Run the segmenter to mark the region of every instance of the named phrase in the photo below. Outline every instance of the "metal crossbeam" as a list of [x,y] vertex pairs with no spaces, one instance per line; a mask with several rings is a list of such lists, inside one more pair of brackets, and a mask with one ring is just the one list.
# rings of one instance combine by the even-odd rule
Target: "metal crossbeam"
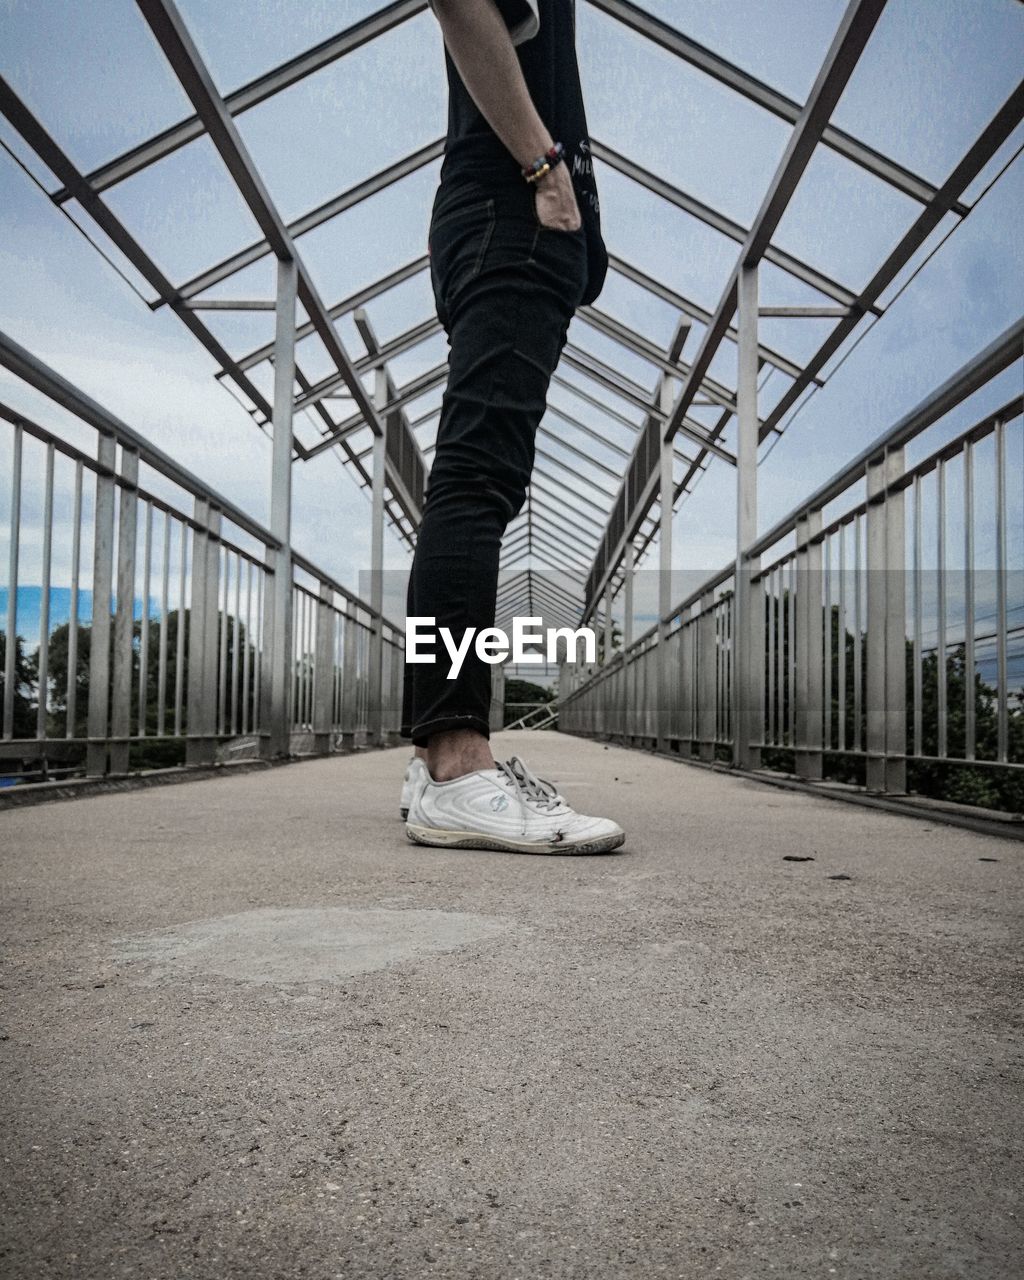
[[[448,367],[446,362],[428,371],[412,382],[399,389],[397,396],[379,411],[385,415],[418,398],[446,379]],[[307,456],[311,457],[331,446],[335,441],[362,429],[367,424],[361,414],[355,414],[334,426],[332,434],[308,451]],[[310,394],[299,399],[294,407],[298,411],[318,403],[324,398],[324,394],[318,395]],[[415,441],[414,433],[408,431],[409,439]],[[419,446],[417,442],[415,447],[419,452]]]
[[[236,116],[256,106],[364,44],[384,34],[427,8],[426,0],[397,0],[310,49],[251,81],[223,98],[230,116]],[[86,178],[93,190],[101,192],[119,183],[202,136],[206,131],[204,123],[197,114],[179,122],[90,173]],[[75,196],[71,186],[66,186],[53,195],[56,202],[62,204]]]
[[629,455],[627,451],[578,419],[549,403],[546,408],[546,413],[562,421],[592,439],[610,452],[624,459],[628,459]]
[[[211,140],[266,239],[267,245],[279,260],[296,262],[298,295],[324,347],[346,381],[355,404],[375,435],[384,435],[384,424],[347,354],[308,271],[297,252],[292,238],[254,165],[177,9],[170,0],[135,0],[208,133]],[[424,468],[414,434],[403,428],[406,436],[402,453],[416,460],[416,480],[411,491],[394,466],[388,466],[388,486],[410,518],[417,518],[421,509]]]
[[[741,244],[746,244],[751,232],[711,207],[696,199],[603,143],[593,140],[592,149],[594,155],[661,198],[725,236]],[[792,255],[766,242],[761,251],[763,258],[819,292],[846,306],[854,306],[857,296],[854,292]]]
[[[441,156],[444,149],[444,139],[433,142],[387,167],[291,222],[284,229],[291,238],[296,239],[382,191]],[[207,269],[179,287],[180,297],[191,299],[265,257],[272,252],[278,252],[275,239],[261,222],[265,237]],[[141,6],[162,0],[136,0]]]
[[[793,125],[799,121],[802,110],[800,104],[754,77],[628,0],[588,0],[592,6],[610,16],[777,117]],[[927,205],[936,195],[938,190],[924,179],[830,123],[822,132],[821,143],[911,198]],[[968,206],[958,203],[951,210],[963,218],[970,210]]]
[[[328,316],[334,321],[417,275],[429,266],[429,257],[424,254],[369,285],[364,287],[328,308]],[[272,357],[273,343],[267,343],[238,360],[238,367],[246,371]],[[296,329],[296,344],[316,331],[310,320]]]
[[[741,252],[666,425],[664,438],[670,440],[683,422],[689,404],[695,397],[736,311],[740,269],[757,265],[766,255],[770,242],[838,102],[885,7],[886,0],[851,0],[760,208],[744,240]],[[652,475],[656,480],[649,453],[636,450],[615,505],[622,526],[613,548],[610,524],[587,584],[587,609],[592,612],[638,523],[653,501]],[[626,500],[629,493],[643,496],[630,510]],[[847,306],[851,300],[838,298]]]
[[[712,313],[646,273],[615,253],[609,253],[609,264],[611,270],[688,316],[704,325],[711,324]],[[794,378],[803,372],[798,364],[763,344],[759,344],[758,350],[761,360]],[[736,328],[730,324],[726,336],[736,343],[738,336]]]

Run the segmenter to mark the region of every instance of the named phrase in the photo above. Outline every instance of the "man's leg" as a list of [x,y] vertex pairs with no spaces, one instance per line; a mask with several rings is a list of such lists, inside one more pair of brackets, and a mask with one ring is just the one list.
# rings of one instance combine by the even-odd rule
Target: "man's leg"
[[[409,614],[432,617],[459,639],[467,628],[493,626],[502,533],[523,505],[534,458],[534,435],[545,409],[548,386],[566,337],[567,327],[586,282],[586,251],[582,235],[549,231],[523,218],[481,217],[478,209],[461,223],[456,215],[431,234],[435,284],[448,319],[450,359],[435,456],[409,587]],[[404,728],[426,759],[430,775],[439,782],[494,765],[489,746],[490,667],[469,650],[458,678],[448,681],[445,657],[432,665],[406,664]]]

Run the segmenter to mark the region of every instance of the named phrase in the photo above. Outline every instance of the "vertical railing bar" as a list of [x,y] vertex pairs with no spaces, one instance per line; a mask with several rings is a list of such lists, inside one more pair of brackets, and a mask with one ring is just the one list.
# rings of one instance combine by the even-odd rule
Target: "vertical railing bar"
[[727,673],[728,695],[725,706],[727,727],[726,741],[735,743],[735,734],[737,729],[734,694],[739,673],[737,667],[736,606],[735,584],[734,591],[729,600],[728,615],[729,642],[727,652],[728,664]]
[[312,670],[312,659],[314,604],[313,598],[307,594],[305,603],[303,668],[304,682],[304,722],[303,727],[308,730],[312,728],[312,695],[313,691]]
[[117,534],[116,604],[114,619],[110,737],[110,770],[116,774],[127,773],[130,764],[131,710],[134,656],[134,606],[137,564],[139,450],[122,445],[121,456],[122,485],[117,486],[118,511]]
[[1002,763],[1007,762],[1008,748],[1007,628],[1007,568],[1005,423],[999,420],[995,428],[995,510],[996,532],[996,594],[997,720],[997,760]]
[[716,604],[714,612],[715,630],[715,709],[714,730],[712,741],[715,746],[720,741],[721,732],[722,671],[722,652],[724,643],[722,609],[720,605]]
[[291,642],[285,672],[285,676],[290,685],[287,701],[291,708],[291,721],[286,721],[289,732],[293,731],[298,713],[297,698],[297,689],[298,675],[295,654],[301,633],[301,619],[302,597],[301,591],[293,587],[291,611],[292,615]]
[[785,745],[785,616],[788,598],[785,581],[786,569],[784,565],[779,565],[775,571],[774,578],[776,595],[775,624],[776,653],[775,664],[775,745],[781,747]]
[[922,504],[923,489],[920,476],[916,475],[913,482],[914,522],[914,614],[913,639],[913,725],[914,752],[919,756],[924,755],[923,724],[923,551],[923,527]]
[[721,609],[722,642],[721,663],[721,673],[722,693],[720,727],[718,737],[719,745],[728,740],[730,642],[730,622],[731,598],[727,596],[723,601]]
[[293,587],[293,622],[292,635],[293,641],[291,657],[290,676],[292,683],[292,689],[290,697],[292,716],[290,727],[293,733],[301,720],[301,667],[297,657],[301,651],[304,593],[297,587]]
[[941,457],[936,466],[937,488],[937,526],[936,535],[937,557],[937,589],[938,595],[937,612],[936,663],[937,695],[937,745],[936,754],[941,758],[945,758],[948,752],[947,731],[947,694],[946,649],[947,598],[946,565],[946,463]]
[[829,752],[832,748],[832,662],[833,624],[832,601],[832,571],[833,541],[830,535],[823,540],[822,554],[823,564],[822,587],[824,602],[823,677],[823,749]]
[[854,579],[855,591],[854,606],[855,610],[854,623],[855,633],[853,650],[854,668],[854,699],[853,750],[862,751],[864,746],[863,731],[863,655],[862,651],[863,607],[864,584],[863,580],[862,535],[862,519],[859,513],[854,519]]
[[77,706],[78,625],[81,551],[81,528],[83,489],[83,462],[80,457],[75,463],[75,481],[73,515],[73,535],[71,559],[71,590],[68,629],[68,659],[66,704],[67,710],[65,737],[70,738],[76,737]]
[[49,659],[50,603],[52,568],[52,534],[55,448],[53,441],[48,441],[46,451],[45,490],[43,522],[43,536],[38,663],[37,704],[37,738],[43,741],[46,737],[49,685]]
[[91,611],[86,768],[88,776],[98,776],[108,772],[109,722],[108,712],[111,675],[110,668],[111,600],[113,588],[113,557],[115,509],[114,496],[117,444],[112,434],[100,433],[97,442],[97,470],[95,484],[92,572],[92,606]]
[[775,651],[776,602],[772,588],[773,574],[769,573],[765,579],[766,589],[767,639],[767,653],[766,658],[767,678],[766,742],[774,744],[775,717],[774,712],[775,684]]
[[238,732],[238,706],[240,671],[241,596],[242,562],[241,554],[237,550],[234,554],[235,576],[235,596],[233,622],[232,623],[230,717],[230,733],[233,738]]
[[341,709],[343,646],[344,635],[341,615],[335,607],[332,614],[334,667],[333,672],[333,694],[331,727],[333,736],[342,731],[341,719]]
[[160,618],[158,637],[157,716],[157,737],[165,737],[166,725],[168,634],[171,540],[171,515],[169,511],[163,511],[163,535],[161,577]]
[[244,650],[242,662],[242,697],[240,730],[243,736],[249,733],[250,680],[251,674],[251,653],[253,640],[252,631],[252,594],[253,562],[246,558],[246,588]]
[[182,716],[184,681],[184,665],[186,614],[186,595],[188,526],[185,521],[179,519],[180,539],[179,553],[178,610],[175,650],[174,737],[182,737]]
[[[309,616],[308,620],[309,636],[307,692],[307,721],[311,732],[314,726],[315,708],[315,675],[317,656],[316,628],[319,607],[317,597],[311,597],[309,603]],[[382,640],[382,669],[383,667],[383,638]]]
[[301,694],[300,719],[300,728],[305,731],[308,726],[309,660],[309,628],[311,596],[304,590],[302,594],[301,649],[299,670]]
[[21,423],[15,423],[12,468],[12,486],[8,576],[8,591],[5,639],[5,663],[3,719],[3,739],[13,739],[14,711],[17,676],[17,606],[23,453],[23,440],[24,430]]
[[153,503],[147,499],[145,503],[145,519],[144,534],[142,612],[140,628],[139,693],[138,720],[138,735],[141,739],[146,736],[147,730],[146,724],[148,697],[148,672],[151,574]]
[[302,729],[307,730],[309,726],[309,705],[311,688],[310,669],[310,640],[311,598],[308,592],[303,592],[303,621],[302,632],[303,652],[301,656],[302,694]]
[[251,727],[253,732],[262,732],[264,725],[262,710],[262,653],[264,642],[264,587],[266,572],[262,565],[258,565],[255,570],[256,578],[255,630],[253,664],[253,723]]
[[308,641],[307,618],[309,601],[304,589],[298,597],[298,625],[297,629],[298,651],[296,659],[296,680],[297,690],[296,727],[305,730],[306,726],[306,656]]
[[799,588],[798,562],[795,554],[790,566],[791,586],[789,604],[789,641],[787,677],[788,681],[789,723],[789,743],[791,747],[796,747],[796,695],[797,673],[797,630],[796,626],[797,608],[797,595]]
[[186,764],[207,763],[203,758],[203,744],[208,722],[208,710],[206,702],[213,694],[213,678],[207,679],[208,639],[212,629],[215,612],[209,605],[210,553],[210,502],[198,494],[193,494],[193,524],[191,528],[191,567],[188,648],[188,678],[185,694],[186,701],[185,716],[187,727]]
[[964,710],[965,722],[964,759],[971,760],[975,759],[976,737],[975,617],[974,532],[974,463],[972,442],[969,437],[965,442],[963,458],[965,566],[964,593],[965,600],[964,645],[964,689],[965,703]]
[[837,750],[841,753],[846,750],[846,723],[847,701],[846,678],[846,604],[847,596],[846,545],[849,526],[845,524],[840,527],[838,537],[838,579],[837,624]]
[[202,680],[202,694],[199,701],[202,717],[201,740],[193,746],[196,763],[211,763],[215,762],[218,747],[219,721],[222,714],[222,698],[223,684],[220,673],[220,655],[222,632],[221,615],[223,546],[221,540],[223,521],[222,511],[211,501],[206,508],[205,526],[208,532],[204,547],[206,560],[203,603]]
[[777,710],[776,741],[778,746],[783,747],[787,745],[786,727],[786,665],[787,619],[790,593],[787,589],[788,566],[783,564],[777,568],[777,582],[779,594],[779,605],[777,611],[778,641],[777,648],[777,678],[776,685],[778,706]]
[[223,572],[218,576],[223,578],[223,583],[218,582],[218,605],[220,609],[218,654],[217,697],[217,733],[222,736],[226,734],[227,702],[228,689],[227,674],[228,640],[228,617],[230,601],[230,586],[231,556],[228,549],[219,543],[218,549],[219,553],[218,558],[223,566]]

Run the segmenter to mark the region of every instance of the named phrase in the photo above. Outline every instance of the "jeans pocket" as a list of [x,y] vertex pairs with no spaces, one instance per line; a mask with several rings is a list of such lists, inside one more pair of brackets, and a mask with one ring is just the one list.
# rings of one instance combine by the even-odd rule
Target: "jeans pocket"
[[489,198],[456,207],[431,218],[431,232],[453,220],[478,218],[494,212],[494,200]]
[[428,240],[431,264],[431,276],[440,317],[445,324],[457,294],[480,272],[493,231],[495,220],[495,203],[492,198],[454,209],[432,220]]

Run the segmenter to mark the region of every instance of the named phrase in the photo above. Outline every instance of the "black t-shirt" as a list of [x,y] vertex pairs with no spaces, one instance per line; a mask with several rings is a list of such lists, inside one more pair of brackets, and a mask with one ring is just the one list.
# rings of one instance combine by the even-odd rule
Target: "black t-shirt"
[[[575,45],[575,0],[493,0],[516,41],[516,51],[531,98],[553,138],[563,144],[586,235],[588,251],[588,285],[581,303],[593,302],[602,289],[609,262],[601,232],[599,205]],[[447,137],[435,210],[481,194],[500,194],[503,207],[533,216],[535,189],[523,179],[520,164],[495,134],[473,100],[446,49],[445,54],[449,93]]]

